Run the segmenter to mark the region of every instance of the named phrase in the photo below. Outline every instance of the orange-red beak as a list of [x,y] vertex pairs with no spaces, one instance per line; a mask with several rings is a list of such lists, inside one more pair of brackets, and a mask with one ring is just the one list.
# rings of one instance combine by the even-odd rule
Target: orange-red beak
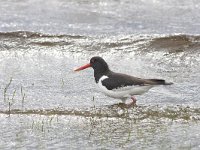
[[91,66],[90,62],[89,64],[87,64],[76,69],[73,71],[80,71],[85,69],[91,67]]

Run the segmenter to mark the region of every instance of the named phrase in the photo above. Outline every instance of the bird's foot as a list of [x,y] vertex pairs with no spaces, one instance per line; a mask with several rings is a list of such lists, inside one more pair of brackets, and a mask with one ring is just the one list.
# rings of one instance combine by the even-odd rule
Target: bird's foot
[[114,108],[118,107],[122,109],[126,109],[131,108],[137,106],[136,103],[137,100],[136,99],[133,95],[132,98],[131,96],[132,102],[128,104],[124,103],[120,103],[114,104],[108,107],[113,108]]
[[131,96],[132,102],[128,104],[126,104],[126,107],[129,108],[136,106],[137,106],[136,103],[137,100],[136,99],[133,95],[132,98]]
[[137,101],[135,97],[133,96],[131,98],[132,100],[132,104],[133,102],[136,106],[136,101]]

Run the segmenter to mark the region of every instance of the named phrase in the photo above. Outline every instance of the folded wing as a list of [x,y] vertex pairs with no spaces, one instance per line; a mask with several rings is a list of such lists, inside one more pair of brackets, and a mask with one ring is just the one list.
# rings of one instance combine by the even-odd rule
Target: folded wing
[[102,81],[102,85],[105,86],[106,86],[107,89],[110,90],[116,89],[121,87],[136,86],[141,86],[158,85],[169,85],[173,83],[166,83],[165,80],[159,79],[143,79],[131,76],[125,74],[117,73],[112,73],[107,75],[109,77],[107,78]]

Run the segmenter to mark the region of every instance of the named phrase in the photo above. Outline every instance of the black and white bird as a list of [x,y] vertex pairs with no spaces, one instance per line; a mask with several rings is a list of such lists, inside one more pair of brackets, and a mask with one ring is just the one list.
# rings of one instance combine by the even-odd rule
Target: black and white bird
[[89,63],[74,70],[74,71],[78,71],[83,70],[91,66],[94,70],[94,76],[95,80],[99,87],[102,92],[106,95],[113,98],[121,99],[123,103],[129,98],[133,99],[132,100],[131,104],[127,104],[126,103],[127,107],[134,106],[136,103],[136,99],[133,95],[141,95],[146,92],[150,89],[155,86],[162,85],[170,85],[174,83],[168,83],[161,79],[143,79],[120,73],[116,73],[110,70],[108,65],[103,58],[96,56],[98,57],[93,57],[90,59],[90,63]]

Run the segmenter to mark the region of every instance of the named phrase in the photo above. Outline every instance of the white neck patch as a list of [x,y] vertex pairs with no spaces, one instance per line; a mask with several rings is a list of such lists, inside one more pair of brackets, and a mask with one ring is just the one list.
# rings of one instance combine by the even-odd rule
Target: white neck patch
[[101,82],[106,79],[110,77],[103,75],[99,80],[99,82]]

